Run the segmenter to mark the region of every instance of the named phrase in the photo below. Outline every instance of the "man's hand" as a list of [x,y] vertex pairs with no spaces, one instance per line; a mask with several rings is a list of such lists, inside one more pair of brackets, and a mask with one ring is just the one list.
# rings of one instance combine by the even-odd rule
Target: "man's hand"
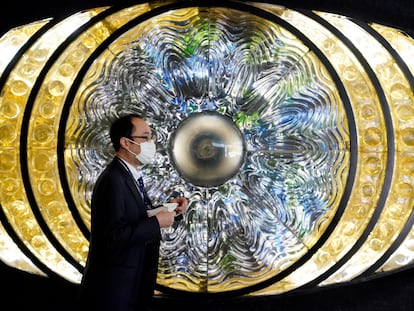
[[155,215],[159,223],[161,229],[162,228],[166,228],[171,226],[174,222],[176,214],[176,211],[168,212],[168,210],[163,210]]
[[186,198],[184,197],[181,197],[177,198],[173,198],[171,201],[171,202],[176,203],[178,203],[178,205],[175,211],[177,215],[185,213],[185,210],[186,212],[188,206],[188,202]]

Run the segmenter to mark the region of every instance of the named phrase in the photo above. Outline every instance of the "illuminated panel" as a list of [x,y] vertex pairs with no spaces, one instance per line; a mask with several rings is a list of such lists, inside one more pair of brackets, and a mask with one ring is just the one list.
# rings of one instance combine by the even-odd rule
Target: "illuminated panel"
[[[67,173],[63,178],[67,183],[72,192],[71,200],[73,200],[76,207],[84,224],[90,229],[90,210],[89,206],[91,190],[103,164],[105,163],[98,163],[94,155],[96,148],[100,148],[107,149],[107,146],[98,144],[98,142],[83,142],[80,144],[75,142],[79,136],[84,135],[93,129],[95,125],[83,123],[83,124],[76,123],[77,128],[72,130],[72,122],[79,122],[78,118],[83,112],[85,105],[91,105],[86,98],[78,98],[82,103],[82,107],[78,107],[73,120],[69,117],[65,124],[70,132],[70,135],[65,134],[64,149],[65,156],[64,162]],[[94,25],[92,29],[88,30],[77,43],[83,45],[84,39],[93,38],[94,46],[108,38],[113,31],[135,17],[139,16],[150,10],[149,4],[143,4],[125,9],[109,16],[101,22]],[[91,80],[100,80],[101,68],[96,68],[96,71],[91,73]],[[83,55],[82,64],[90,57],[93,51],[92,46],[87,54]],[[78,88],[82,91],[89,86],[82,85]],[[81,254],[85,260],[87,249]],[[68,49],[68,56],[72,50]],[[81,177],[82,183],[78,182]],[[104,110],[99,112],[105,114]]]
[[[19,50],[31,37],[35,32],[47,24],[48,20],[33,23],[29,25],[14,28],[3,35],[0,40],[0,49],[2,56],[0,59],[0,70],[3,76],[7,74],[5,70],[9,63],[17,54]],[[0,253],[0,257],[2,261],[11,266],[33,273],[44,275],[42,271],[32,263],[30,259],[25,256],[7,233],[1,224],[0,241],[0,245],[1,249]],[[4,202],[13,196],[18,189],[19,185],[16,179],[8,177],[0,181],[0,202]],[[0,108],[0,119],[3,124],[4,120],[15,119],[20,112],[20,107],[13,101],[2,101]],[[8,161],[4,159],[5,155],[2,147],[0,150],[0,157],[4,160],[0,160],[0,170],[7,174],[14,166]],[[2,144],[7,137],[4,137],[0,134]]]
[[[1,173],[0,179],[13,178],[20,186],[18,191],[14,194],[12,199],[2,202],[2,207],[9,221],[20,238],[26,241],[27,245],[38,258],[53,271],[59,272],[66,271],[67,277],[73,281],[79,281],[81,274],[71,265],[62,256],[53,246],[43,232],[38,223],[29,203],[21,171],[20,157],[26,154],[19,154],[21,146],[21,141],[25,142],[26,138],[20,136],[22,127],[27,126],[28,120],[23,125],[24,115],[31,88],[36,81],[38,75],[52,53],[67,36],[90,18],[90,13],[82,13],[73,16],[56,25],[30,47],[27,53],[27,57],[21,58],[10,75],[3,88],[2,97],[2,102],[14,102],[19,112],[14,118],[10,118],[1,125],[3,143],[3,156],[8,157],[7,161],[10,165],[10,170],[6,173]],[[54,132],[39,132],[40,137],[50,137]]]
[[84,262],[88,248],[88,242],[73,219],[70,210],[67,206],[62,187],[58,182],[60,175],[57,158],[58,131],[63,107],[69,88],[77,73],[90,55],[115,28],[119,27],[123,23],[143,11],[130,9],[117,12],[91,27],[70,44],[49,69],[40,88],[31,112],[31,119],[28,130],[28,148],[27,159],[33,193],[43,218],[53,233],[68,252],[79,262]]
[[[321,12],[297,11],[270,4],[223,1],[222,7],[192,5],[179,1],[145,3],[117,11],[113,8],[95,9],[76,14],[55,25],[44,21],[11,30],[0,42],[3,53],[0,106],[0,191],[1,221],[0,258],[11,266],[42,275],[57,274],[75,283],[79,282],[88,249],[91,191],[97,177],[114,154],[108,136],[108,127],[116,116],[130,111],[146,115],[157,134],[157,162],[145,167],[146,181],[154,202],[160,202],[173,192],[182,192],[191,202],[183,223],[163,231],[157,294],[171,288],[178,293],[279,294],[301,288],[312,288],[374,275],[413,264],[412,174],[413,170],[413,39],[400,31],[378,25],[365,25],[341,16]],[[173,149],[187,138],[185,126],[191,120],[205,123],[204,113],[217,117],[220,126],[202,126],[202,144],[192,144],[188,151],[208,173],[201,179],[184,165],[188,159],[171,158],[182,154]],[[236,137],[236,162],[210,175],[206,156],[231,150],[229,137]],[[212,144],[204,144],[213,133]]]
[[1,223],[0,224],[0,257],[1,261],[12,267],[35,274],[46,276],[46,274],[42,271],[28,258],[21,251],[11,238]]
[[[413,47],[414,41],[410,36],[399,30],[384,26],[376,24],[372,24],[371,27],[381,34],[388,43],[393,47],[409,69],[411,74],[411,79],[414,74],[414,51]],[[402,99],[409,99],[409,96],[412,95],[412,91],[407,93],[403,94]],[[403,115],[411,116],[414,113],[404,113]],[[411,86],[414,82],[410,79]]]
[[266,288],[261,292],[275,294],[289,290],[305,284],[320,276],[347,254],[364,233],[377,206],[385,174],[386,153],[381,148],[385,145],[385,141],[379,144],[377,137],[381,137],[386,141],[385,123],[379,101],[377,97],[375,88],[366,73],[362,70],[357,70],[362,67],[358,60],[344,43],[339,40],[336,35],[309,17],[287,9],[281,16],[303,32],[319,47],[338,73],[350,99],[350,103],[354,110],[353,114],[358,132],[358,150],[364,151],[358,157],[358,164],[355,174],[355,183],[352,187],[352,192],[340,221],[327,240],[317,251],[308,262],[280,282]]
[[4,73],[3,72],[5,68],[17,53],[19,50],[35,32],[41,28],[50,21],[48,20],[42,20],[44,21],[35,22],[29,25],[17,27],[9,31],[1,37],[0,42],[0,49],[2,52],[2,56],[0,60],[0,73]]
[[[366,269],[386,252],[392,243],[399,235],[412,211],[414,181],[411,174],[404,170],[398,169],[401,164],[412,159],[413,143],[412,139],[414,131],[412,122],[407,122],[398,118],[397,110],[404,107],[409,102],[413,103],[414,98],[409,83],[394,59],[380,43],[358,26],[348,20],[327,14],[322,14],[323,17],[340,29],[342,33],[356,43],[359,51],[365,56],[369,65],[375,73],[381,86],[385,93],[392,124],[388,124],[389,129],[388,136],[395,136],[394,145],[390,151],[395,150],[394,154],[390,154],[397,166],[388,163],[388,170],[392,178],[389,189],[383,189],[387,191],[383,209],[377,222],[359,251],[344,265],[326,281],[326,283],[351,280]],[[381,145],[379,140],[377,145]]]
[[[291,33],[276,24],[241,11],[218,9],[203,9],[194,8],[173,11],[148,19],[116,39],[94,63],[82,83],[89,86],[79,94],[72,107],[67,135],[76,139],[71,158],[80,163],[81,172],[68,171],[67,176],[83,176],[75,190],[89,186],[90,170],[99,173],[112,157],[107,129],[111,120],[110,110],[116,115],[129,111],[144,114],[157,132],[159,152],[155,165],[145,167],[150,194],[156,203],[163,192],[176,191],[185,193],[189,199],[190,207],[186,219],[175,228],[164,232],[166,241],[162,246],[159,279],[161,285],[183,290],[216,292],[235,290],[269,279],[292,264],[312,247],[322,234],[335,213],[341,199],[347,174],[349,148],[346,116],[334,83],[318,58]],[[217,186],[207,187],[198,186],[181,178],[170,162],[168,151],[169,141],[178,124],[194,114],[213,110],[229,117],[244,135],[247,147],[246,158],[236,176]],[[94,146],[86,156],[78,145]],[[80,131],[84,123],[90,126]],[[318,185],[317,194],[313,185]]]
[[[383,36],[397,52],[407,66],[411,75],[411,88],[413,88],[414,81],[412,81],[412,75],[414,75],[414,40],[399,30],[375,24],[370,25]],[[406,238],[401,243],[398,248],[390,257],[378,271],[390,271],[395,269],[402,268],[413,263],[414,259],[414,229],[411,227]],[[399,123],[408,122],[412,125],[414,120],[414,101],[412,91],[406,91],[400,92],[405,89],[402,89],[398,86],[393,96],[398,98],[400,102],[396,111],[397,118]],[[407,180],[414,172],[414,153],[410,152],[404,152],[405,158],[397,168],[399,172],[404,172],[407,176]],[[394,214],[396,218],[404,211],[403,206],[396,204],[394,207]]]

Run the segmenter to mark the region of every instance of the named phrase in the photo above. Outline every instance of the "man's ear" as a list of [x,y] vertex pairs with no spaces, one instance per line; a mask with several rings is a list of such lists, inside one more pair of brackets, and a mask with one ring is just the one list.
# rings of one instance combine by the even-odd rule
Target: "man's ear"
[[124,148],[126,148],[128,145],[128,141],[125,137],[121,137],[120,140],[120,146]]

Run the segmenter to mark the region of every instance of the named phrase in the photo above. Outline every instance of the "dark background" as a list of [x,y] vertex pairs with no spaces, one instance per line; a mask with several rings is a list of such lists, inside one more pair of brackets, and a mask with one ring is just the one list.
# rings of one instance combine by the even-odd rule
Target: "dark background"
[[[309,291],[290,293],[274,296],[206,299],[183,295],[157,298],[154,305],[153,311],[170,311],[174,310],[187,311],[316,311],[414,311],[414,268],[403,271],[395,272],[389,275],[359,282],[326,287]],[[37,310],[50,311],[62,311],[77,310],[76,299],[78,286],[62,279],[56,279],[46,278],[26,273],[12,268],[0,263],[0,278],[2,286],[0,293],[0,310],[5,311]]]
[[[414,34],[414,0],[307,0],[289,0],[271,1],[261,0],[260,2],[270,2],[288,7],[294,9],[312,9],[340,14],[358,19],[362,21],[371,21],[401,29],[411,34]],[[110,5],[115,5],[124,6],[136,4],[144,1],[122,0],[74,0],[52,1],[48,0],[26,1],[13,0],[7,2],[7,6],[3,2],[0,24],[2,33],[11,28],[45,18],[52,18],[60,19],[86,9]],[[220,3],[220,1],[205,1],[208,3]]]
[[[166,298],[157,298],[154,311],[172,309],[188,310],[241,311],[295,310],[320,311],[360,311],[414,311],[414,267],[381,277],[309,291],[301,291],[294,293],[275,296],[207,299],[190,296],[177,296]],[[75,299],[78,286],[62,279],[46,278],[20,271],[7,266],[0,262],[0,279],[2,286],[0,293],[0,309],[17,311],[29,309],[36,310],[52,310],[63,311],[76,309]],[[414,37],[414,0],[397,1],[387,0],[333,0],[329,1],[305,0],[297,0],[285,1],[281,0],[273,3],[283,5],[293,9],[312,9],[345,15],[366,22],[373,22],[398,28]],[[119,0],[101,0],[67,0],[51,2],[47,1],[22,1],[14,0],[3,4],[0,22],[0,36],[12,28],[46,18],[63,19],[81,10],[110,5],[133,5],[139,1]]]

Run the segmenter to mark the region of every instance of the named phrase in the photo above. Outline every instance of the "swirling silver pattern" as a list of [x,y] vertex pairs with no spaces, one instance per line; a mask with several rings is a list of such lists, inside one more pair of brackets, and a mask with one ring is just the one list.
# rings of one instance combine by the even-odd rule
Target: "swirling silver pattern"
[[[220,7],[214,7],[211,2],[161,1],[142,3],[123,9],[104,7],[82,11],[56,23],[45,20],[12,29],[1,37],[0,158],[0,259],[12,267],[46,276],[61,276],[75,283],[80,281],[89,245],[90,197],[96,178],[113,155],[107,131],[113,118],[126,112],[137,112],[146,115],[158,134],[156,164],[145,167],[151,197],[157,203],[177,191],[189,197],[190,205],[184,221],[163,233],[157,293],[166,294],[172,289],[191,294],[271,295],[381,276],[413,265],[414,175],[413,164],[414,102],[414,40],[404,31],[373,23],[357,21],[339,15],[314,11],[298,11],[272,4],[228,0],[220,2]],[[188,120],[196,120],[193,139],[184,153],[191,158],[173,158],[175,148],[188,139],[184,126]],[[207,172],[203,187],[197,186],[192,174],[202,167],[219,171],[219,177]],[[199,127],[197,116],[208,114],[226,122]],[[181,164],[194,158],[202,164],[186,175]],[[229,175],[220,169],[231,160]],[[220,165],[208,166],[216,156]],[[237,152],[228,153],[236,141]]]
[[[329,211],[333,214],[339,203],[348,172],[345,163],[349,154],[347,120],[333,82],[320,60],[305,46],[297,43],[297,38],[277,24],[248,13],[231,9],[210,8],[206,9],[177,10],[144,21],[115,40],[91,67],[83,82],[85,86],[78,101],[72,105],[68,125],[68,132],[76,133],[67,150],[74,165],[68,166],[68,175],[79,179],[73,195],[77,204],[87,210],[94,180],[113,155],[110,150],[107,129],[113,118],[128,111],[144,114],[157,133],[158,154],[154,165],[145,167],[146,179],[150,194],[155,202],[161,201],[173,191],[184,193],[189,199],[190,205],[184,222],[163,232],[159,277],[159,284],[182,290],[205,292],[229,291],[248,286],[273,277],[291,265],[311,248],[316,241],[311,237],[320,235],[319,222],[331,220],[324,215]],[[168,141],[179,123],[194,112],[213,110],[231,117],[244,136],[247,146],[246,159],[237,175],[221,186],[208,188],[193,186],[185,182],[171,164],[168,155]],[[86,193],[85,197],[76,199],[76,193]]]

